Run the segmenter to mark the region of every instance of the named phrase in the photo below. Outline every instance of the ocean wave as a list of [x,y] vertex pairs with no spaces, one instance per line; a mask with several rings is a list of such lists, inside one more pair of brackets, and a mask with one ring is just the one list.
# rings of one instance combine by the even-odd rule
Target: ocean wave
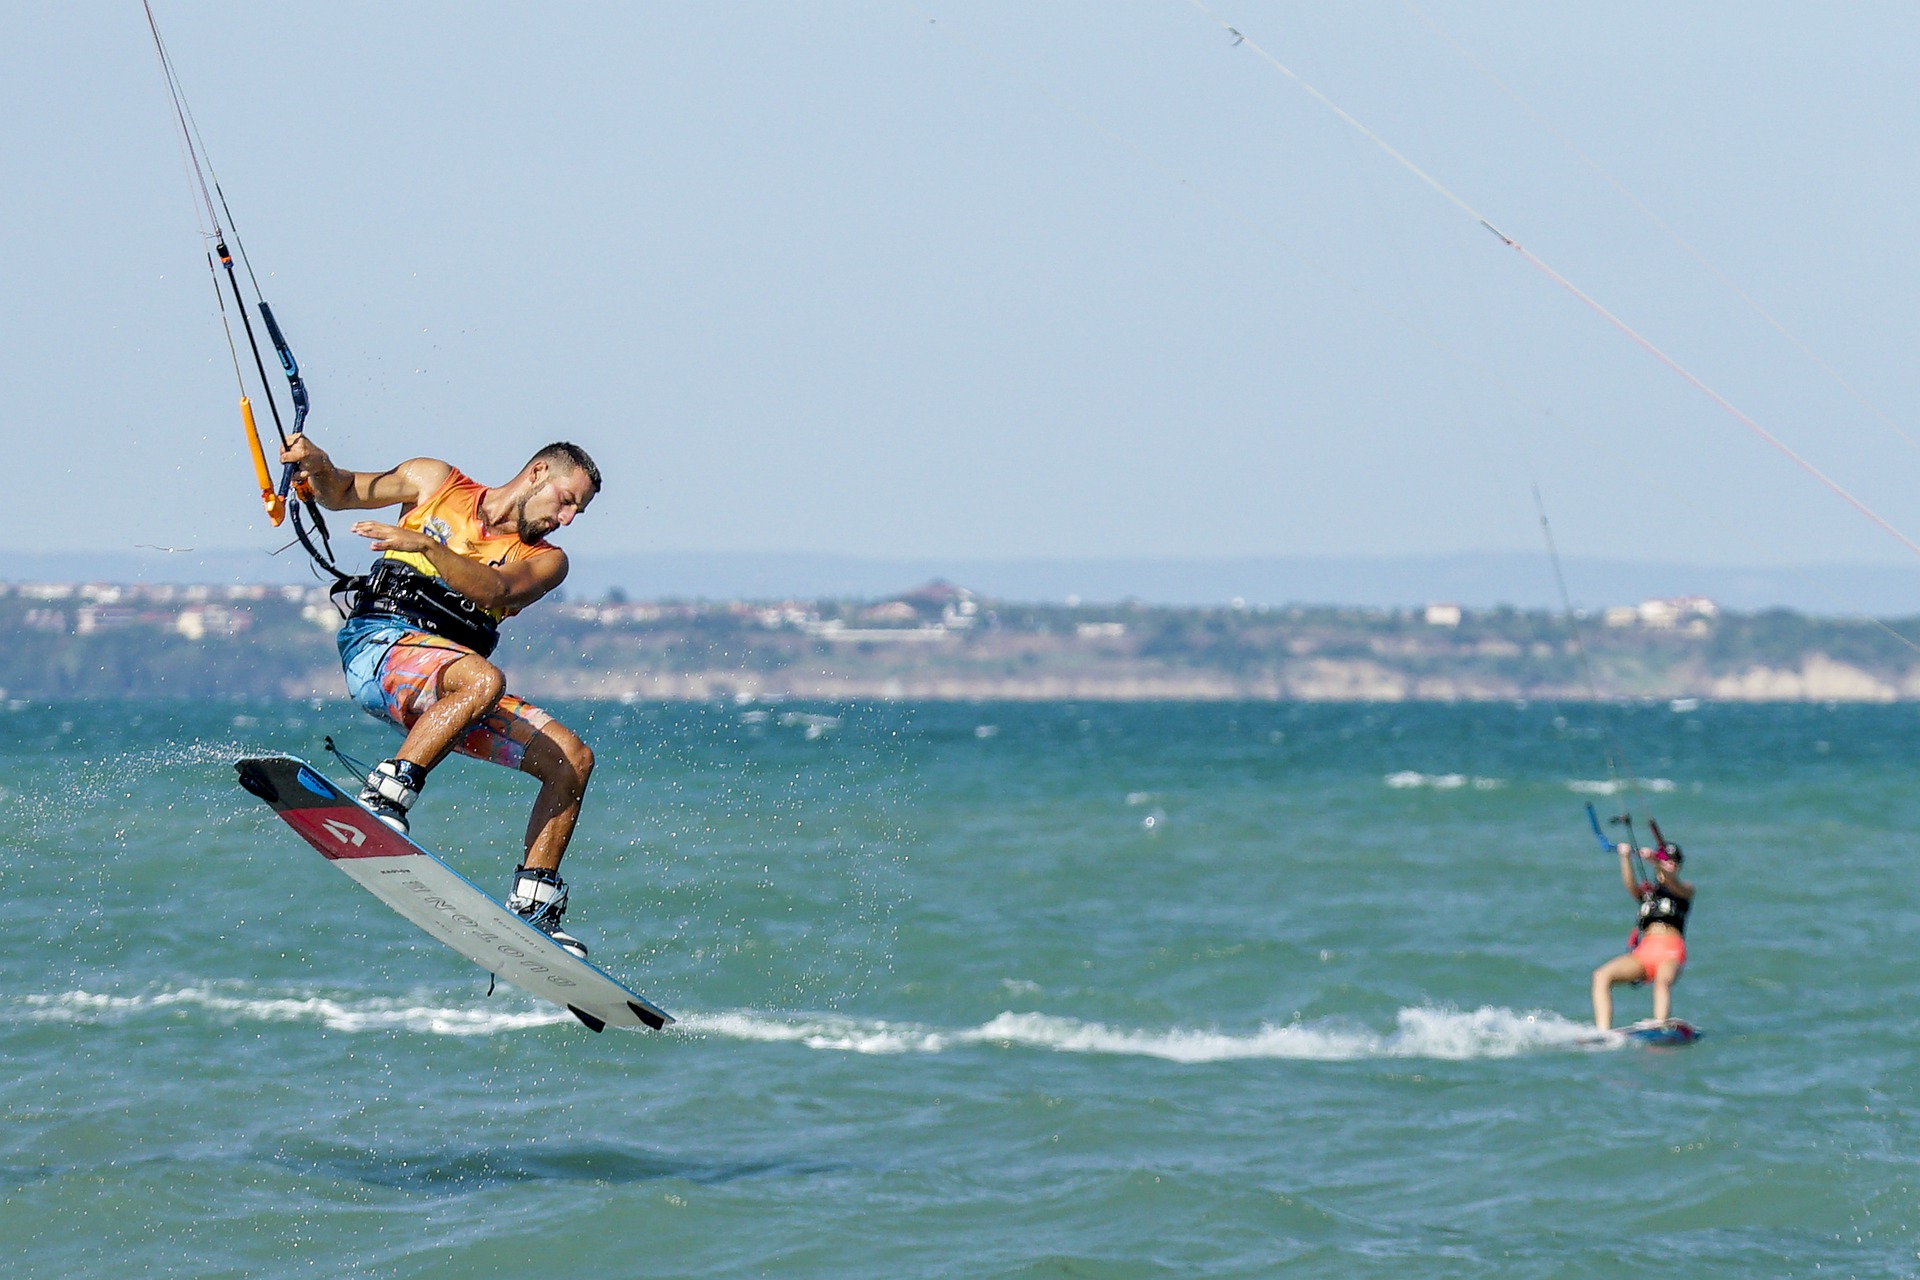
[[1637,790],[1652,793],[1662,793],[1675,791],[1678,785],[1672,780],[1663,778],[1644,778],[1646,779],[1568,780],[1568,789],[1578,794],[1612,795],[1631,790]]
[[1506,786],[1504,779],[1453,774],[1428,775],[1414,771],[1400,771],[1385,776],[1383,782],[1391,788],[1404,789],[1427,787],[1438,790],[1449,790],[1470,787],[1475,790],[1494,790]]

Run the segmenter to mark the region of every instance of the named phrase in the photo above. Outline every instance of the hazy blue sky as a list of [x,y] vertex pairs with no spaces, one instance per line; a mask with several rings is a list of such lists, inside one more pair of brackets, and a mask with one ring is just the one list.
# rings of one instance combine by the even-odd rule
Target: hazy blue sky
[[[1369,554],[1539,547],[1529,483],[1544,489],[1564,551],[1702,562],[1900,561],[1909,556],[1185,3],[279,4],[154,0],[157,14],[246,241],[313,386],[312,433],[345,464],[371,469],[422,452],[503,481],[538,443],[567,436],[599,456],[609,488],[565,543],[585,553],[770,550],[937,557]],[[1920,529],[1920,453],[1799,353],[1539,121],[1550,121],[1920,440],[1915,177],[1920,9],[1910,4],[1216,2],[1216,10],[1910,532]],[[234,389],[159,72],[137,2],[17,6],[0,52],[0,214],[7,232],[0,408],[15,497],[1,548],[244,547],[267,542],[235,424]],[[1463,45],[1539,114],[1510,99],[1421,16]]]

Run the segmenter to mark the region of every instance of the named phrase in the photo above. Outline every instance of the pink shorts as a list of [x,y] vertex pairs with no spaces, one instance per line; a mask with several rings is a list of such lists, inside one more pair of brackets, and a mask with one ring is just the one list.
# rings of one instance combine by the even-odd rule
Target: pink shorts
[[[441,678],[446,669],[474,651],[428,633],[410,632],[393,643],[376,671],[378,711],[362,695],[362,705],[371,713],[390,720],[407,730],[442,697]],[[518,770],[528,745],[553,718],[533,704],[507,692],[493,708],[464,734],[454,749],[463,754]]]
[[1660,964],[1673,959],[1682,969],[1686,963],[1687,953],[1684,938],[1679,933],[1663,932],[1645,935],[1633,949],[1631,955],[1642,964],[1644,975],[1643,981],[1652,981]]

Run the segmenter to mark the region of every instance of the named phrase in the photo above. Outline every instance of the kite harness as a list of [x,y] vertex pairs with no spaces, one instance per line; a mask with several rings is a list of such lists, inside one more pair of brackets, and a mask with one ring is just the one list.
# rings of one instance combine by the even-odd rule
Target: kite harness
[[336,590],[355,592],[351,617],[392,617],[476,651],[481,657],[489,657],[499,642],[499,620],[437,577],[429,576],[398,560],[381,558],[366,575],[342,579]]
[[1637,919],[1636,938],[1651,925],[1662,924],[1672,927],[1676,932],[1684,934],[1686,920],[1691,904],[1690,900],[1665,891],[1656,884],[1647,886],[1642,896]]

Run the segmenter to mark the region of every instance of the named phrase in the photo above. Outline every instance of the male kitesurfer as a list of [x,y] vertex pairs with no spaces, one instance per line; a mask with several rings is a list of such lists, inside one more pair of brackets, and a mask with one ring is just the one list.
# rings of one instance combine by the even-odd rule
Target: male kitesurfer
[[1592,975],[1592,1000],[1596,1027],[1610,1030],[1612,1019],[1612,987],[1621,984],[1653,984],[1653,1020],[1667,1022],[1671,1012],[1671,989],[1688,959],[1683,932],[1694,894],[1694,886],[1678,877],[1684,856],[1679,846],[1663,842],[1660,848],[1639,851],[1640,858],[1656,870],[1652,882],[1636,879],[1634,849],[1627,843],[1617,844],[1622,880],[1627,890],[1639,903],[1637,927],[1629,940],[1629,951],[1598,967]]
[[569,895],[557,869],[573,832],[595,758],[576,733],[506,689],[505,676],[490,660],[500,622],[560,586],[569,569],[566,554],[545,539],[584,511],[600,490],[601,476],[592,459],[576,445],[560,441],[538,451],[513,479],[499,487],[484,486],[442,460],[419,456],[380,473],[343,470],[305,435],[295,435],[281,455],[310,486],[317,502],[332,510],[403,507],[397,525],[367,519],[351,525],[380,554],[369,573],[352,581],[355,605],[337,640],[350,693],[365,711],[406,731],[400,750],[371,770],[359,799],[383,821],[405,833],[409,811],[434,768],[451,750],[527,772],[541,782],[506,905],[582,958],[588,949],[560,925]]

